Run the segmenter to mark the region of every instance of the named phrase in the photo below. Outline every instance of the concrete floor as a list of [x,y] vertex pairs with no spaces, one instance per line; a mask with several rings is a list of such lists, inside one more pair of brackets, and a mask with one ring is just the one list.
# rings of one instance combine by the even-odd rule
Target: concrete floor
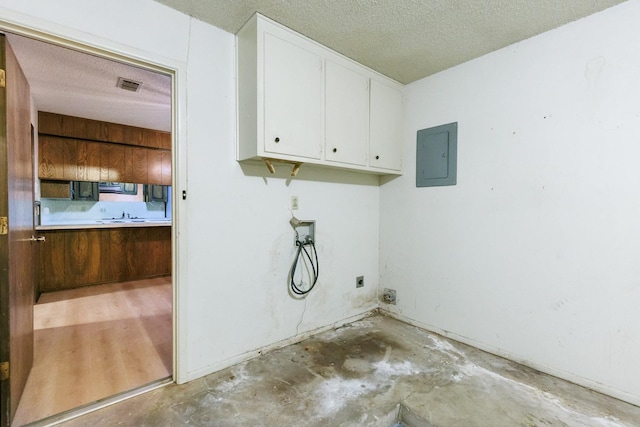
[[63,426],[181,426],[186,424],[196,426],[363,426],[388,427],[396,423],[399,410],[405,425],[417,427],[430,426],[640,426],[640,408],[611,398],[383,316],[376,315],[284,348],[184,385],[170,385],[67,422]]

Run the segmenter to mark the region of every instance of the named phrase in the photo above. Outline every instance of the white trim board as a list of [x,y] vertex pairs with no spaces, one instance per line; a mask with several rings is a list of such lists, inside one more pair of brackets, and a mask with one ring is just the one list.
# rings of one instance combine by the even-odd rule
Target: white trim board
[[[186,189],[186,127],[180,124],[186,122],[186,89],[186,76],[187,64],[182,62],[86,33],[0,7],[0,32],[8,32],[69,48],[85,53],[98,56],[170,75],[172,80],[172,183],[174,194],[179,195]],[[187,313],[186,300],[182,295],[181,283],[186,283],[186,270],[179,267],[186,264],[186,254],[180,249],[186,246],[187,233],[185,225],[179,219],[186,216],[186,203],[178,203],[182,197],[174,197],[172,209],[173,226],[172,231],[172,248],[173,268],[172,277],[173,301],[173,380],[178,383],[186,382],[186,338],[186,321],[181,321],[182,313]]]

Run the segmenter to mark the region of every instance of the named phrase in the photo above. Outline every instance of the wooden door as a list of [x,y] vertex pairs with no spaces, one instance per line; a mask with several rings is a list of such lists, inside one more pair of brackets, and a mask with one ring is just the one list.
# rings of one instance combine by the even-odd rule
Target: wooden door
[[4,35],[0,35],[0,67],[5,74],[4,83],[0,82],[0,221],[7,223],[0,226],[0,363],[7,363],[8,369],[0,382],[0,427],[9,425],[14,416],[33,362],[33,321],[35,245],[31,240],[33,233],[33,174],[30,129],[30,97],[28,83]]

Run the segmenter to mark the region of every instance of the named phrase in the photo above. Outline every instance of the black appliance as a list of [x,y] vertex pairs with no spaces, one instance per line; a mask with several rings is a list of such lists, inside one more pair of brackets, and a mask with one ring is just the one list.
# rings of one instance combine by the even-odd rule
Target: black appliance
[[71,199],[81,201],[99,201],[99,187],[97,182],[73,181],[71,183]]
[[99,182],[99,192],[102,193],[122,194],[133,195],[137,195],[137,183],[107,182]]
[[167,202],[168,196],[168,186],[162,185],[149,184],[145,184],[144,187],[145,202]]

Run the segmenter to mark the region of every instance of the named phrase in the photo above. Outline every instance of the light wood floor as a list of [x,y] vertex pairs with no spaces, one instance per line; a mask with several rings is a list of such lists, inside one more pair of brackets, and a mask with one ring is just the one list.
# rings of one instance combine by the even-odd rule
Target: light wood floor
[[43,294],[34,308],[35,350],[34,365],[32,369],[14,421],[13,426],[19,426],[126,391],[139,387],[153,381],[168,377],[172,374],[172,297],[170,276],[153,279],[93,286],[77,289]]

